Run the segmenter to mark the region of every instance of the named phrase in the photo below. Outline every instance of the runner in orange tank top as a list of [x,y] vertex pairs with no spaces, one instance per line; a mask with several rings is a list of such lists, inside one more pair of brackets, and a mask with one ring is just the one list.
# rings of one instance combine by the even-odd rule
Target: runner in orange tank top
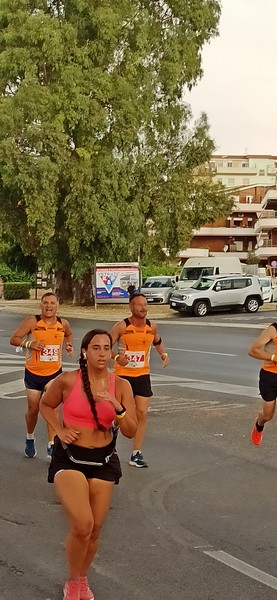
[[263,431],[265,423],[269,421],[273,418],[276,406],[277,390],[277,324],[275,321],[261,333],[253,343],[249,349],[248,354],[252,357],[263,361],[259,379],[259,386],[260,394],[263,400],[262,409],[258,416],[251,434],[252,443],[259,446],[262,440]]
[[164,367],[168,366],[168,356],[165,350],[164,344],[160,336],[156,323],[147,319],[147,300],[143,294],[134,294],[130,299],[129,304],[131,312],[131,316],[115,324],[111,332],[113,344],[118,342],[121,347],[118,354],[114,353],[114,366],[116,375],[128,380],[132,388],[136,406],[138,425],[137,432],[133,441],[133,452],[130,459],[129,464],[136,467],[148,467],[147,462],[143,459],[142,452],[142,446],[146,430],[147,414],[151,396],[153,395],[151,389],[149,359],[152,343],[161,358]]
[[[40,315],[26,317],[11,336],[10,344],[26,350],[25,375],[24,379],[27,397],[28,408],[25,416],[27,431],[25,450],[25,455],[30,458],[36,457],[36,452],[34,431],[37,423],[40,399],[43,393],[49,386],[54,378],[62,372],[61,363],[62,347],[65,340],[65,349],[70,356],[73,352],[72,343],[72,332],[67,320],[57,317],[58,303],[56,295],[51,292],[46,292],[42,297],[40,306],[41,310]],[[51,458],[53,446],[54,430],[48,425],[48,436],[47,457]]]

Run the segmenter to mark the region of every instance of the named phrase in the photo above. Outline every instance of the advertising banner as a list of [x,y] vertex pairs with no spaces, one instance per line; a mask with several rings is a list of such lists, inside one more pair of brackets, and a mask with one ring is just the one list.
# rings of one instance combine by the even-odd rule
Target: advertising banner
[[129,298],[131,292],[139,291],[140,283],[140,274],[139,263],[96,263],[95,268],[95,287],[96,301],[124,302],[128,302]]

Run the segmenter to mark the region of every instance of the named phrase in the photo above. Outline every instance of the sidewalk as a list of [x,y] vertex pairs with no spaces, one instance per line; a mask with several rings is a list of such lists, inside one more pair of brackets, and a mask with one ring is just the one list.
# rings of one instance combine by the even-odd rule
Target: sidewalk
[[[58,315],[67,318],[75,318],[111,321],[118,321],[128,316],[129,312],[128,304],[113,304],[97,305],[97,310],[93,307],[82,307],[66,304],[62,304],[59,309]],[[19,315],[25,315],[38,314],[40,302],[39,298],[36,300],[32,292],[30,300],[14,300],[6,301],[0,298],[0,312],[15,313]],[[176,319],[180,318],[178,313],[170,309],[169,305],[148,305],[148,319]],[[265,303],[259,310],[262,312],[272,311],[276,310],[276,302],[272,303]]]
[[[123,319],[130,314],[128,303],[126,304],[107,304],[97,305],[97,308],[91,307],[81,307],[68,304],[62,304],[59,308],[58,314],[63,317],[68,318],[77,318],[97,320],[116,321]],[[35,299],[34,291],[31,292],[31,298],[28,300],[11,300],[7,301],[1,298],[0,301],[0,312],[15,313],[19,315],[25,315],[38,314],[40,311],[40,297],[45,291],[38,290],[38,300]],[[170,319],[178,317],[178,314],[170,309],[168,305],[149,305],[148,314],[148,319]]]

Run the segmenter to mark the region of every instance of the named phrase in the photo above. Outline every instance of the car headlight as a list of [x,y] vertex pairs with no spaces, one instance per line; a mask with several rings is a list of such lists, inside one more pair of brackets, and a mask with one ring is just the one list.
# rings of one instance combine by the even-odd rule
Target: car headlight
[[183,295],[182,298],[183,300],[190,299],[190,295]]

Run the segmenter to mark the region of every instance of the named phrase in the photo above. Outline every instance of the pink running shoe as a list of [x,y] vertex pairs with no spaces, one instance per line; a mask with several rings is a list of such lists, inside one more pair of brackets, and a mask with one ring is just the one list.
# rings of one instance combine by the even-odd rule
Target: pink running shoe
[[69,580],[67,581],[66,581],[64,586],[63,593],[64,593],[63,600],[80,600],[80,582],[75,580]]
[[94,595],[89,586],[88,582],[87,577],[80,577],[80,600],[94,600]]

